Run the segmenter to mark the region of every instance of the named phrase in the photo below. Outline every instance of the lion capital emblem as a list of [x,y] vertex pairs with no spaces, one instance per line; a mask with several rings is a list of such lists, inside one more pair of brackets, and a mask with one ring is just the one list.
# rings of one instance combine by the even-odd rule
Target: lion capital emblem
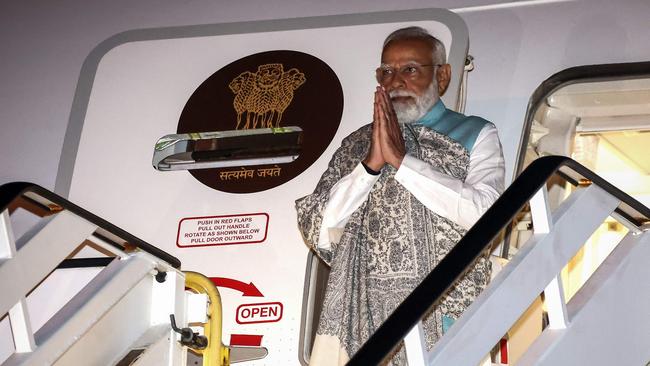
[[283,113],[293,100],[294,93],[306,80],[305,75],[297,69],[293,68],[285,72],[282,64],[278,63],[259,65],[256,73],[252,73],[248,71],[242,73],[230,82],[229,89],[235,94],[233,105],[237,115],[237,124],[236,129],[270,128],[279,127],[282,120]]

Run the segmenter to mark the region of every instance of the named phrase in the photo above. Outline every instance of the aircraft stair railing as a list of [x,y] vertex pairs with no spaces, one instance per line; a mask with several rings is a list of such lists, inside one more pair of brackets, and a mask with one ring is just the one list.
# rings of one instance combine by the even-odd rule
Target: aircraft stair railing
[[[217,290],[207,278],[197,273],[180,271],[180,260],[43,188],[29,183],[11,183],[0,186],[0,365],[188,365],[188,347],[202,355],[202,365],[228,365],[230,352],[221,342],[221,305]],[[20,220],[13,217],[18,212],[25,222],[36,223],[28,230],[14,230]],[[204,328],[205,338],[187,326],[188,322]]]
[[[403,340],[409,365],[478,365],[540,294],[544,293],[544,300],[549,323],[520,358],[518,364],[578,365],[645,364],[650,360],[650,281],[650,236],[647,232],[650,220],[649,209],[572,159],[558,156],[549,156],[534,161],[512,184],[461,240],[397,308],[351,359],[347,365],[379,365]],[[482,293],[431,350],[426,351],[421,319],[477,258],[483,254],[528,203],[530,207],[533,234],[512,259],[496,276]],[[569,302],[565,300],[560,272],[608,216],[625,226],[629,231]],[[576,188],[553,212],[547,200],[547,181],[556,174]]]

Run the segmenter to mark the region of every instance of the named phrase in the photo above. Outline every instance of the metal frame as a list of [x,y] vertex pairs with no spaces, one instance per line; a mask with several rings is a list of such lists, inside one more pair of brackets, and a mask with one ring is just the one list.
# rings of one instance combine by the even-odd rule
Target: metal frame
[[[115,364],[134,347],[145,347],[164,339],[167,351],[158,357],[156,364],[179,365],[185,360],[183,347],[176,341],[177,337],[169,325],[169,314],[174,314],[184,321],[185,304],[184,275],[175,268],[180,266],[178,259],[142,241],[92,214],[38,186],[27,183],[10,183],[0,187],[0,310],[0,315],[8,314],[16,351],[3,362],[3,366],[33,364]],[[26,298],[58,268],[70,268],[78,264],[104,265],[103,269],[61,308],[39,329],[32,329]],[[18,208],[26,209],[41,217],[40,225],[18,238],[14,238],[10,215]],[[87,259],[68,259],[80,246],[95,245],[107,257]],[[105,334],[114,335],[107,340]]]
[[[539,293],[546,289],[552,302],[551,327],[560,329],[567,325],[566,305],[561,297],[561,283],[556,281],[559,271],[601,222],[612,213],[643,231],[650,220],[650,210],[628,195],[613,186],[580,164],[566,157],[552,156],[535,160],[477,222],[460,241],[378,329],[352,358],[347,365],[360,365],[379,364],[412,330],[432,306],[490,244],[503,228],[507,226],[523,206],[531,199],[537,226],[540,232],[533,236],[513,260],[500,274],[433,349],[431,353],[424,353],[427,364],[477,364]],[[577,191],[550,216],[547,204],[543,202],[546,181],[555,174],[559,174],[572,184],[590,182],[589,187]],[[508,294],[518,301],[496,311],[494,305],[500,304],[497,296],[513,289],[517,290]],[[536,266],[542,266],[540,278],[527,280],[519,279]],[[487,307],[500,314],[495,320],[485,317]],[[481,341],[476,340],[476,320],[481,321]],[[466,332],[472,326],[467,324],[473,324],[473,332]],[[464,357],[461,361],[455,357]]]
[[55,194],[35,184],[24,182],[12,182],[0,186],[0,210],[3,211],[7,209],[11,212],[16,208],[20,206],[42,217],[52,216],[63,210],[67,211],[95,226],[96,229],[92,233],[95,239],[93,241],[97,243],[105,243],[117,250],[127,252],[135,250],[141,250],[161,259],[176,268],[180,268],[180,262],[177,258],[142,240],[109,222],[101,218]]
[[[549,308],[549,329],[564,329],[568,323],[566,305],[559,290],[561,282],[558,278],[561,270],[620,202],[597,186],[591,186],[573,194],[557,209],[552,218],[553,229],[545,232],[543,219],[541,231],[534,234],[513,259],[497,276],[486,290],[464,314],[440,341],[428,356],[427,365],[464,365],[477,364],[509,329],[540,293],[545,292],[547,306],[549,297],[553,299]],[[481,329],[480,335],[475,334],[477,327]],[[541,223],[533,221],[533,225]],[[577,222],[576,217],[582,218]]]

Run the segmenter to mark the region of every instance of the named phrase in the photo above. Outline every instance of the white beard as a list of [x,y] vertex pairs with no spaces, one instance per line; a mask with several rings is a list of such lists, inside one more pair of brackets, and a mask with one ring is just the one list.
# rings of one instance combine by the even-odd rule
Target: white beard
[[437,82],[434,78],[425,92],[420,97],[411,91],[403,90],[395,90],[390,92],[389,95],[391,98],[398,97],[413,97],[416,103],[392,102],[399,124],[411,123],[416,121],[423,117],[433,106],[438,101],[439,97],[438,93]]

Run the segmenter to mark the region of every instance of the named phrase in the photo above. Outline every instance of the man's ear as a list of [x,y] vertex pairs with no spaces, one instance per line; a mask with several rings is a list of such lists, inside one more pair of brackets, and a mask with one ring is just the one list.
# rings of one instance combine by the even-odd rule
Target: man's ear
[[440,96],[444,95],[445,91],[447,90],[451,77],[451,66],[448,64],[444,64],[439,66],[436,73],[436,77],[438,86],[438,91]]

